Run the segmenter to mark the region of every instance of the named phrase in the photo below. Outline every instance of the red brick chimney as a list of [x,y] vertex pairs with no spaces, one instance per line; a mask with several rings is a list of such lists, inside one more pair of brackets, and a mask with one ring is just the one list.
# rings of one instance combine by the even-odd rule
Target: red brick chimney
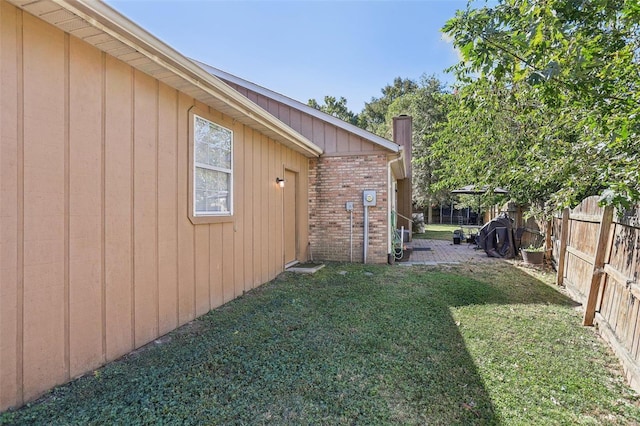
[[407,177],[411,179],[412,173],[411,163],[412,141],[412,117],[407,115],[402,115],[393,118],[393,141],[397,144],[403,147],[405,157],[405,161]]
[[412,117],[407,115],[402,115],[393,118],[393,141],[397,144],[403,147],[404,156],[406,171],[406,178],[397,180],[397,211],[398,215],[397,228],[404,226],[404,229],[409,231],[409,241],[411,240],[412,232],[412,223],[404,218],[412,218],[412,169],[411,165],[412,151]]

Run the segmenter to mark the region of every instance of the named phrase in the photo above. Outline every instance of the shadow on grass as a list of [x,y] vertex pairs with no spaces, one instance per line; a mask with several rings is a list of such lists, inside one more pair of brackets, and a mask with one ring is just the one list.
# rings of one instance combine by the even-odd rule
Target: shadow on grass
[[517,283],[509,282],[480,268],[468,268],[455,272],[361,265],[331,265],[312,276],[288,273],[167,336],[164,343],[111,364],[90,376],[56,389],[44,398],[43,402],[0,417],[0,423],[17,424],[43,421],[58,424],[76,423],[277,424],[496,424],[501,422],[452,314],[451,307],[484,304],[540,303],[571,306],[572,301],[523,273]]

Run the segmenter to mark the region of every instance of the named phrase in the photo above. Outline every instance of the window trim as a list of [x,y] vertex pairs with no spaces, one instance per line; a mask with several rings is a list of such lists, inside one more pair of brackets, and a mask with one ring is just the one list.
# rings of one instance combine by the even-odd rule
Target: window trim
[[[235,157],[234,153],[235,149],[235,133],[229,126],[224,124],[222,120],[213,118],[211,114],[196,107],[192,107],[189,111],[188,160],[188,217],[193,224],[203,224],[227,222],[232,222],[234,217],[234,189]],[[227,169],[195,162],[195,127],[196,117],[212,123],[230,132],[231,132],[231,168]],[[195,197],[195,173],[196,167],[222,172],[230,174],[229,207],[229,212],[212,212],[206,213],[200,212],[196,212]]]
[[196,193],[197,189],[195,183],[195,176],[198,169],[207,170],[215,172],[219,172],[229,176],[229,185],[227,199],[227,203],[228,210],[219,212],[213,211],[198,211],[196,202],[193,207],[193,213],[195,217],[210,216],[229,216],[233,215],[233,157],[234,135],[232,130],[220,125],[197,114],[193,114],[194,136],[196,135],[195,129],[196,123],[200,120],[206,126],[211,124],[223,130],[224,133],[228,132],[230,136],[230,155],[229,168],[205,163],[198,162],[196,156],[196,142],[194,138],[193,142],[193,158],[194,187],[193,191],[194,201],[196,198]]

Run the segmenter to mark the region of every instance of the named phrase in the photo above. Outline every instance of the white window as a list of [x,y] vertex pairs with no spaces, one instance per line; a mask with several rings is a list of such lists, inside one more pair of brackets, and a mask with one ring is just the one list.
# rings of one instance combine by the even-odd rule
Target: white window
[[228,216],[232,214],[233,198],[232,190],[233,186],[233,132],[199,116],[194,114],[193,181],[193,202],[194,216]]

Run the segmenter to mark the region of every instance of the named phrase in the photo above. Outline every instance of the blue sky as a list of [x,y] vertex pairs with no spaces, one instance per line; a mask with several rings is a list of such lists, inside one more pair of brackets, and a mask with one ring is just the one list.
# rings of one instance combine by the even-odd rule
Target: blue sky
[[467,0],[361,1],[257,0],[222,1],[218,0],[108,0],[107,3],[152,34],[185,55],[305,103],[311,98],[322,101],[325,95],[344,96],[348,101],[347,106],[356,113],[361,111],[365,102],[381,95],[381,89],[396,77],[418,79],[424,74],[434,74],[447,84],[453,82],[453,77],[443,70],[457,62],[457,54],[440,32],[440,28],[459,9],[466,8]]

